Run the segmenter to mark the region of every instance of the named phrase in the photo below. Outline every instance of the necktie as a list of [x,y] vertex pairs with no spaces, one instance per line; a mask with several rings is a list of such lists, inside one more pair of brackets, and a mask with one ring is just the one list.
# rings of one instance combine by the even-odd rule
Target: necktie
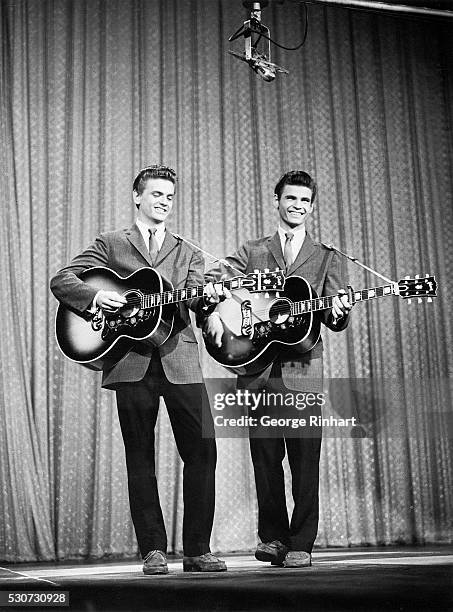
[[288,271],[293,262],[293,253],[291,243],[292,239],[294,235],[292,232],[288,231],[285,235],[286,235],[286,239],[284,247],[284,258],[286,265],[286,271]]
[[149,229],[149,253],[152,265],[155,261],[157,257],[159,249],[158,243],[156,237],[155,233],[156,235],[157,228],[151,228],[153,229]]

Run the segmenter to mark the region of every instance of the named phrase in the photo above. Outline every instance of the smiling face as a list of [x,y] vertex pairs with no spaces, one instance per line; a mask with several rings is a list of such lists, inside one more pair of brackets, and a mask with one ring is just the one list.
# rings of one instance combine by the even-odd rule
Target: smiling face
[[274,205],[279,212],[281,225],[284,229],[291,230],[304,227],[308,217],[313,211],[314,206],[312,202],[313,191],[308,187],[300,185],[291,185],[285,184],[279,198],[275,193],[274,198]]
[[160,178],[152,178],[147,180],[144,190],[140,195],[135,190],[133,193],[134,202],[139,207],[137,218],[146,224],[151,225],[157,225],[164,222],[172,210],[174,194],[175,194],[175,185],[172,181]]

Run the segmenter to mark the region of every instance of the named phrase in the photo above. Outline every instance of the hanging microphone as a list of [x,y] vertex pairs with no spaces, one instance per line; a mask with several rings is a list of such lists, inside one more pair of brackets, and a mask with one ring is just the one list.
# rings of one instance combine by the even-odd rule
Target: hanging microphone
[[[230,43],[243,35],[245,42],[244,54],[242,54],[229,50],[228,52],[235,57],[245,62],[251,67],[253,71],[265,81],[269,82],[274,80],[277,72],[288,73],[286,69],[275,64],[270,61],[271,56],[270,49],[270,32],[269,28],[261,23],[261,3],[264,7],[268,4],[268,0],[261,0],[261,2],[254,2],[246,0],[243,3],[246,7],[251,9],[251,15],[249,20],[245,21],[241,27],[228,39]],[[268,43],[264,42],[268,54],[258,51],[258,45],[263,37]]]
[[[276,65],[272,64],[266,60],[266,56],[256,53],[255,56],[248,59],[245,56],[230,50],[228,52],[235,57],[241,60],[246,62],[252,69],[257,74],[265,81],[269,82],[274,80],[276,75],[277,69]],[[279,67],[279,72],[289,72],[284,70]]]

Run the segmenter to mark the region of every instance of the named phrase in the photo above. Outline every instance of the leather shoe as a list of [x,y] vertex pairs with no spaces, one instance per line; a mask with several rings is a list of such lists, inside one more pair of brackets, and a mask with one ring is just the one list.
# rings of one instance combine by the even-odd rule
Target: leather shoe
[[272,564],[279,565],[282,563],[288,550],[287,546],[286,546],[277,540],[267,543],[259,543],[255,552],[255,558],[260,561],[267,562],[271,562]]
[[307,567],[311,566],[311,554],[307,552],[303,551],[288,551],[283,561],[283,567],[292,568]]
[[160,574],[168,574],[168,569],[166,555],[165,553],[159,550],[153,550],[148,553],[144,559],[143,569],[143,573],[147,575]]
[[186,555],[183,559],[183,568],[184,572],[213,572],[226,571],[227,569],[225,562],[219,559],[210,552],[199,556],[190,557]]

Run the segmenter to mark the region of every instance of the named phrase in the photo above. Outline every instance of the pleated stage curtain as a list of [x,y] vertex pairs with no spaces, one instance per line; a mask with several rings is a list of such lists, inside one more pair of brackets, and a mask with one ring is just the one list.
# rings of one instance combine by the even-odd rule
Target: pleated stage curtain
[[[221,257],[246,240],[273,233],[277,220],[272,203],[273,187],[284,170],[302,168],[316,176],[320,191],[309,229],[315,238],[332,243],[393,279],[427,273],[436,274],[440,293],[434,304],[408,304],[397,297],[356,305],[350,327],[344,334],[325,333],[325,377],[338,413],[354,410],[360,421],[359,434],[324,438],[321,469],[319,546],[451,541],[453,534],[452,408],[451,403],[452,332],[449,304],[453,258],[452,167],[453,40],[450,22],[310,6],[308,38],[302,50],[290,52],[276,48],[272,59],[290,70],[270,84],[261,80],[243,63],[227,54],[228,38],[248,16],[240,0],[5,0],[1,1],[1,155],[0,370],[0,559],[12,561],[136,554],[137,547],[129,513],[124,454],[113,393],[100,389],[100,376],[63,358],[53,337],[56,302],[48,290],[49,278],[101,231],[130,225],[135,215],[130,190],[137,169],[160,161],[178,169],[179,181],[171,227]],[[217,507],[211,548],[218,551],[250,550],[256,543],[256,500],[247,439],[218,440]],[[159,486],[171,550],[181,550],[182,470],[165,410],[161,410],[157,429]],[[303,37],[303,6],[271,3],[261,16],[276,40],[292,47]],[[383,284],[350,262],[347,276],[355,289]],[[202,350],[201,357],[207,379],[226,375]]]

